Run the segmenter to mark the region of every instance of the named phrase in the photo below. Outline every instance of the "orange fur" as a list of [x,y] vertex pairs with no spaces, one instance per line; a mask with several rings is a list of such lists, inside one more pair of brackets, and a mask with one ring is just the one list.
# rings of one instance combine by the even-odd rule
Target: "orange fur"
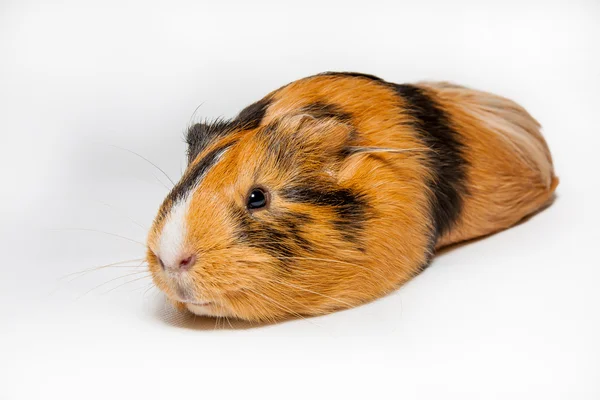
[[[487,235],[512,226],[525,217],[544,207],[551,200],[558,181],[554,174],[551,156],[547,145],[540,132],[540,124],[521,107],[512,101],[495,95],[445,83],[429,84],[422,84],[433,91],[441,104],[451,116],[469,150],[465,155],[469,165],[469,193],[465,195],[465,202],[461,217],[452,231],[440,239],[438,247]],[[511,131],[518,131],[523,135],[515,137],[510,135]]]
[[[268,95],[269,105],[259,127],[239,128],[209,144],[188,167],[186,174],[211,151],[226,143],[235,143],[219,163],[215,165],[191,194],[190,208],[186,218],[185,251],[198,255],[198,262],[185,278],[197,296],[211,301],[211,314],[254,320],[273,320],[304,315],[316,315],[358,305],[389,293],[421,271],[431,257],[431,239],[434,228],[430,215],[431,188],[427,183],[433,173],[427,161],[431,151],[415,131],[407,105],[389,86],[361,77],[321,75],[294,82]],[[425,83],[420,85],[448,115],[464,146],[468,193],[463,193],[463,209],[451,230],[437,239],[438,247],[505,229],[546,204],[556,186],[549,152],[534,120],[516,103],[492,95],[443,83]],[[330,185],[343,192],[359,193],[365,204],[364,219],[352,241],[334,224],[336,207],[289,201],[281,194],[300,177],[305,181]],[[157,256],[158,242],[166,216],[173,204],[166,200],[148,237],[148,260],[155,284],[176,304],[183,307],[173,288],[174,282],[159,266]],[[246,196],[258,184],[272,193],[269,209],[253,212],[245,209]],[[346,121],[315,117],[305,108],[316,103],[332,104],[350,118]],[[272,140],[290,145],[296,151],[285,153],[291,167],[283,168],[269,152]],[[240,241],[240,220],[247,226],[267,227],[289,235],[271,237],[257,228],[246,241]],[[351,154],[341,159],[336,156],[349,142],[352,147],[396,149],[401,152],[382,151]],[[259,246],[285,246],[294,256],[281,258]],[[302,223],[288,224],[280,215],[293,215]]]

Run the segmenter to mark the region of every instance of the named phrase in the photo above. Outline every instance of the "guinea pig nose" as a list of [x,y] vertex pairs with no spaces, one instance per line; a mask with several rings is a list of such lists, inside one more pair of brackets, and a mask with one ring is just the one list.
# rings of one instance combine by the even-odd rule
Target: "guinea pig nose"
[[164,261],[162,258],[158,257],[158,262],[161,268],[165,271],[171,273],[178,273],[184,271],[190,270],[195,264],[197,259],[194,254],[185,253],[181,255]]
[[191,268],[195,263],[196,259],[195,255],[191,255],[189,256],[184,258],[179,261],[179,268],[182,270],[187,270]]

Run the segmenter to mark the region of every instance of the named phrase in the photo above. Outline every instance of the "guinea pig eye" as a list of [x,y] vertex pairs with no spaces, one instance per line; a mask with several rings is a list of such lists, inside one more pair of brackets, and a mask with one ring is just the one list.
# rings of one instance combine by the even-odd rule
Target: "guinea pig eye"
[[263,208],[268,205],[268,193],[264,190],[260,188],[254,188],[250,193],[247,200],[247,208],[251,210],[255,210]]

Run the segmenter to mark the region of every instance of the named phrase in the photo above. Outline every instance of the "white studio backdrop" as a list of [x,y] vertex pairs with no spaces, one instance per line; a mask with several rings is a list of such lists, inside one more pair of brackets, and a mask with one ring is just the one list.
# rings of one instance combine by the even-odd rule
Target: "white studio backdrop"
[[[600,91],[600,4],[596,1],[431,1],[303,2],[0,1],[0,272],[0,399],[211,398],[600,399],[600,265],[595,250],[598,240],[598,166]],[[67,276],[90,267],[144,256],[145,233],[168,189],[168,182],[150,165],[126,150],[138,152],[177,178],[185,164],[184,132],[190,123],[206,117],[231,116],[270,91],[293,80],[327,70],[366,72],[391,81],[447,80],[506,96],[524,105],[542,124],[561,180],[555,204],[525,223],[486,239],[441,254],[426,271],[392,295],[359,308],[317,318],[260,326],[186,317],[173,312],[146,276],[131,269],[106,269]]]

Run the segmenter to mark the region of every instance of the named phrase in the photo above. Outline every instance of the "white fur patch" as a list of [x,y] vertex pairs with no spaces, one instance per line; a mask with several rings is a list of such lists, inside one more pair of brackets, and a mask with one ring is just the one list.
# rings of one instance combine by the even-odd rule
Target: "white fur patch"
[[203,316],[212,316],[211,309],[209,306],[207,306],[192,304],[188,303],[186,305],[188,309],[189,310],[196,315]]
[[182,254],[184,250],[183,246],[187,232],[186,218],[191,200],[191,193],[188,193],[185,197],[174,205],[171,209],[161,233],[158,245],[158,254],[166,268],[172,267],[179,263]]
[[[183,198],[173,205],[162,229],[158,243],[158,250],[157,254],[163,262],[166,268],[170,268],[177,267],[185,250],[183,247],[187,236],[187,227],[186,220],[193,194],[197,190],[208,171],[208,168],[196,181],[194,186],[187,192]],[[221,160],[228,148],[224,148],[215,157],[212,167]]]
[[187,303],[186,306],[189,311],[196,315],[201,316],[221,317],[232,316],[229,312],[220,307],[217,307],[209,305],[205,306],[191,303]]

